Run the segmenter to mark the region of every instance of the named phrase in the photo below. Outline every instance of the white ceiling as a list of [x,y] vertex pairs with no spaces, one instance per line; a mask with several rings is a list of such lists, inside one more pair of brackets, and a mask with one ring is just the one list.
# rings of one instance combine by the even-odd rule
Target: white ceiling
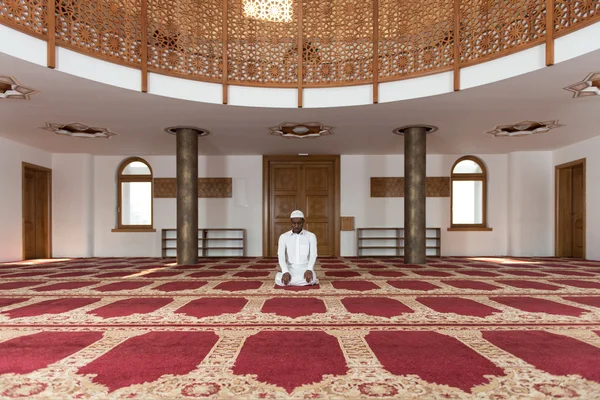
[[[427,154],[503,153],[518,151],[551,150],[600,135],[600,96],[576,99],[562,88],[584,79],[590,72],[600,71],[600,50],[535,72],[480,87],[432,97],[375,105],[321,109],[269,109],[207,104],[146,94],[109,86],[38,66],[0,53],[0,75],[14,76],[24,85],[40,90],[30,101],[0,101],[0,136],[55,153],[85,153],[107,155],[175,155],[175,137],[164,132],[165,127],[176,125],[194,125],[210,130],[212,135],[199,139],[199,154],[213,155],[244,154],[397,154],[403,152],[403,138],[391,133],[394,128],[408,124],[419,123],[438,126],[440,130],[428,136]],[[315,121],[335,127],[334,135],[315,139],[289,139],[269,135],[267,127],[286,122],[304,122]],[[496,125],[510,124],[528,120],[543,121],[556,119],[567,126],[528,137],[499,138],[484,134]],[[97,127],[107,127],[118,134],[110,139],[85,139],[60,136],[42,129],[46,122],[63,123],[78,122]]]

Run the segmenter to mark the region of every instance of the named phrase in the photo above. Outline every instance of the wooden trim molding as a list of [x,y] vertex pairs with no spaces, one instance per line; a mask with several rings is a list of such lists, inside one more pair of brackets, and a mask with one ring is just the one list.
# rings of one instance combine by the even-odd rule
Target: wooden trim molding
[[298,23],[298,39],[297,37],[298,62],[297,75],[298,73],[297,82],[297,104],[298,108],[303,108],[303,49],[304,51],[303,44],[303,1],[299,0],[297,3],[298,11],[297,9]]
[[373,0],[373,67],[372,65],[373,73],[373,103],[377,105],[379,98],[379,33],[379,0]]
[[[374,198],[385,197],[404,197],[404,177],[371,177],[370,191],[371,189],[370,197]],[[426,177],[426,197],[450,197],[450,177]]]
[[223,0],[222,29],[222,104],[228,104],[228,0]]
[[116,229],[112,229],[111,232],[126,232],[130,233],[143,232],[156,232],[156,229],[152,228],[114,228]]
[[55,0],[48,0],[47,5],[47,30],[48,34],[47,51],[47,67],[53,70],[56,66],[56,11]]
[[147,0],[141,0],[141,41],[142,45],[140,50],[141,62],[141,91],[146,94],[148,90],[148,44],[147,31],[148,13]]
[[454,42],[453,53],[454,60],[453,67],[453,87],[454,91],[460,91],[460,25],[460,0],[454,0],[454,11],[453,15],[454,19],[453,28],[453,38]]
[[[231,176],[226,178],[198,178],[198,198],[232,198],[232,180]],[[176,198],[176,178],[154,178],[154,198]]]
[[472,226],[474,227],[451,227],[447,228],[447,231],[493,231],[493,229],[488,227]]
[[554,0],[546,0],[546,39],[545,43],[546,47],[545,49],[546,59],[546,66],[550,66],[554,65]]

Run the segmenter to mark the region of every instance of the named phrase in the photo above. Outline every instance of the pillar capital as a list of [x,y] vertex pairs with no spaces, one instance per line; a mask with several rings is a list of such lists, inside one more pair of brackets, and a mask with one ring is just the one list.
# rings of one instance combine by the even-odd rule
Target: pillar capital
[[206,129],[201,128],[194,126],[188,126],[182,125],[180,126],[176,126],[168,127],[163,130],[168,133],[174,135],[176,135],[184,131],[196,131],[198,136],[202,137],[203,136],[208,136],[210,133],[210,131]]
[[405,125],[397,128],[392,131],[395,134],[400,135],[404,135],[410,130],[421,130],[425,132],[427,134],[432,133],[438,130],[438,127],[432,125],[420,124],[414,124],[410,125]]

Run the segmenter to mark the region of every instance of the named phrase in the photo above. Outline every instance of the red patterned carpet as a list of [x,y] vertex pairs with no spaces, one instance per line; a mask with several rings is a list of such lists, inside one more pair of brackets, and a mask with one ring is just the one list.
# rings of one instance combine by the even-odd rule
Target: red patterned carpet
[[509,259],[495,258],[432,258],[427,266],[407,265],[395,259],[320,259],[317,268],[320,287],[283,289],[274,287],[276,260],[250,258],[201,260],[198,265],[175,266],[172,259],[101,258],[0,264],[0,398],[55,399],[125,398],[130,399],[221,398],[250,399],[438,398],[517,399],[567,398],[600,399],[600,262],[546,258]]

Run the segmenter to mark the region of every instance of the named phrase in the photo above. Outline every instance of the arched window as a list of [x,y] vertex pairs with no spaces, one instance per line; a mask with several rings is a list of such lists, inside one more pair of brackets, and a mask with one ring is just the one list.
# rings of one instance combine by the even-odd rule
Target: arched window
[[487,228],[487,176],[484,163],[479,158],[472,156],[465,156],[457,160],[452,167],[451,176],[451,228]]
[[118,170],[118,202],[117,206],[118,226],[119,229],[152,229],[153,225],[153,177],[150,165],[143,158],[134,157],[126,159],[122,162]]

